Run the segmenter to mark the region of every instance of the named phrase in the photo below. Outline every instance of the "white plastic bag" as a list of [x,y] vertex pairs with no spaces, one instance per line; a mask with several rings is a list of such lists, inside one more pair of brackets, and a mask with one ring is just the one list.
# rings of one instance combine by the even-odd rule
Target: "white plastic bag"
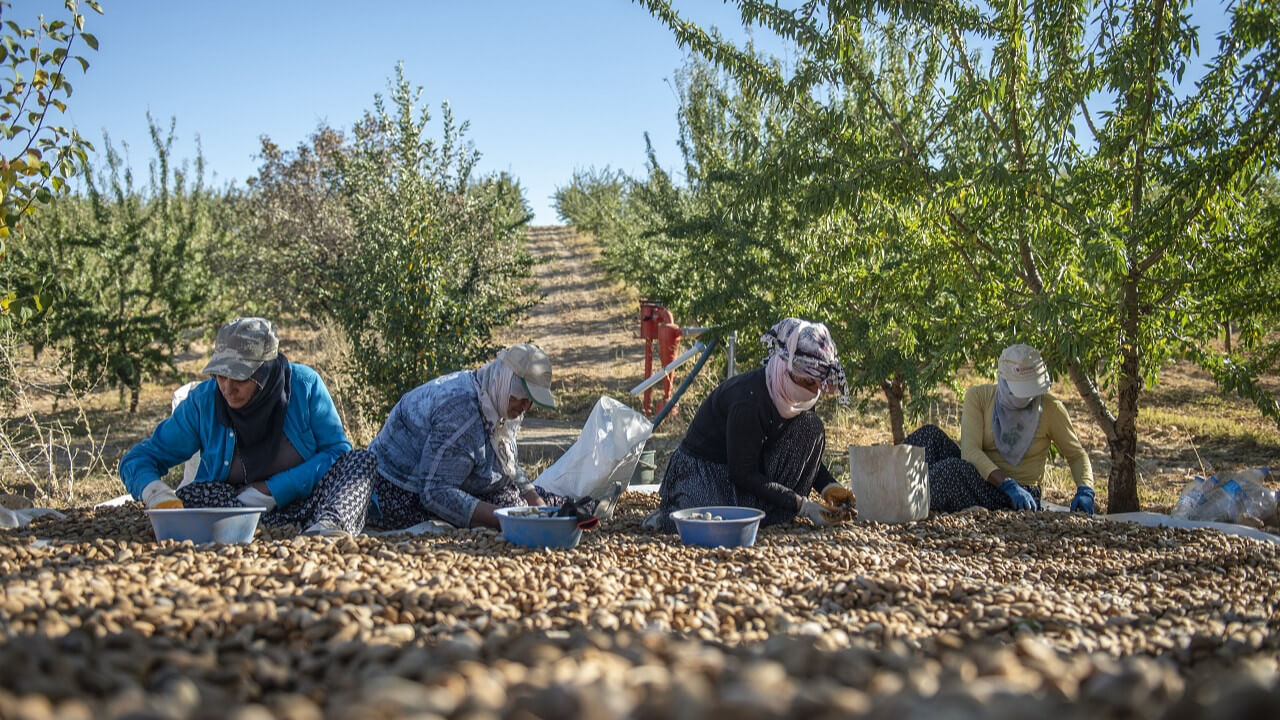
[[595,514],[603,519],[611,516],[614,505],[629,483],[645,443],[652,433],[652,423],[640,413],[611,398],[602,396],[591,412],[578,438],[566,452],[534,481],[535,485],[549,492],[578,500],[590,498],[600,501]]
[[856,497],[859,520],[889,523],[906,522],[925,518],[929,511],[929,479],[923,448],[903,444],[894,446],[849,446],[851,488]]

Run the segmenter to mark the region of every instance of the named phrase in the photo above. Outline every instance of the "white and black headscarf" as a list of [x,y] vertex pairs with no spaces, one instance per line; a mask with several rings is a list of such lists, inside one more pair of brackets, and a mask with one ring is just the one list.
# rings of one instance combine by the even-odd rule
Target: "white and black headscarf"
[[833,341],[825,325],[796,318],[786,318],[762,335],[761,340],[769,354],[766,360],[766,384],[777,409],[783,417],[793,417],[813,407],[819,396],[797,397],[805,394],[788,379],[788,372],[820,382],[820,392],[839,393],[842,397],[848,394],[847,381]]

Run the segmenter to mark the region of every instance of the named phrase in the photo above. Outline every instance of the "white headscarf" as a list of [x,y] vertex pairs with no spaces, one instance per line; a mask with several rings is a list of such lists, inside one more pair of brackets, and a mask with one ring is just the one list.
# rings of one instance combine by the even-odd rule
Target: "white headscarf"
[[515,480],[520,476],[516,452],[516,434],[523,420],[523,414],[514,419],[509,419],[506,415],[512,393],[514,374],[505,362],[496,359],[475,370],[474,375],[479,388],[478,393],[484,423],[489,430],[497,468],[504,478]]
[[780,416],[787,420],[815,407],[819,399],[821,393],[807,390],[795,383],[791,378],[787,367],[788,363],[779,355],[775,354],[769,358],[766,367],[766,383],[769,394]]

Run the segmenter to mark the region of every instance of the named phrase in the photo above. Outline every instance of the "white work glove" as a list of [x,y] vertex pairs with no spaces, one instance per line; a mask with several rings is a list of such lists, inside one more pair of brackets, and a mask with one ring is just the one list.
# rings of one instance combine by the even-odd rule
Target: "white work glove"
[[796,516],[808,518],[816,527],[827,527],[833,525],[827,516],[827,510],[821,505],[806,498],[801,500],[801,505]]
[[237,496],[237,500],[243,505],[247,507],[262,507],[269,511],[275,509],[277,505],[273,497],[270,493],[264,493],[251,486],[245,489]]
[[145,506],[149,509],[175,509],[183,507],[183,503],[169,486],[161,480],[155,480],[143,488],[141,498]]

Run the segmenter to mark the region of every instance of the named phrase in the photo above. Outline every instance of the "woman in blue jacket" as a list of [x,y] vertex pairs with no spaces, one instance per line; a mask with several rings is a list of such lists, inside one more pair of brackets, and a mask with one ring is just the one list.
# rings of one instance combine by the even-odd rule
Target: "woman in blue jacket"
[[[376,459],[367,451],[353,451],[324,382],[312,368],[289,361],[278,349],[278,338],[271,322],[261,318],[238,318],[219,329],[212,357],[203,372],[214,377],[194,388],[168,419],[160,423],[151,437],[134,446],[121,461],[120,475],[130,493],[153,509],[181,507],[266,507],[261,521],[268,526],[295,524],[309,534],[331,535],[356,534],[363,529],[376,475]],[[172,467],[184,462],[198,451],[202,455],[194,481],[175,492],[160,478]]]

